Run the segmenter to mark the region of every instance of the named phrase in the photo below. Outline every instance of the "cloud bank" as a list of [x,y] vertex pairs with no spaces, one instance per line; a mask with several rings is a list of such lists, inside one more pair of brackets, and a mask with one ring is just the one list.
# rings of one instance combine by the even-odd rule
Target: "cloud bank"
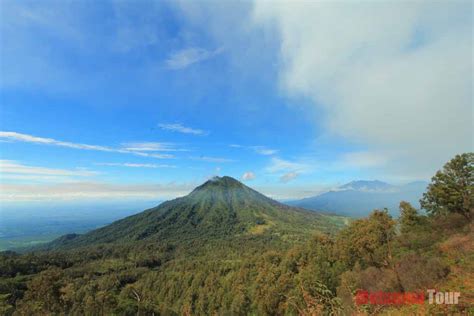
[[326,113],[324,123],[328,132],[349,139],[385,156],[391,171],[430,174],[457,153],[473,150],[472,46],[472,9],[470,3],[457,1],[447,2],[418,1],[408,2],[278,2],[256,1],[254,11],[254,22],[259,26],[272,30],[276,29],[280,37],[280,49],[279,76],[281,89],[289,96],[309,98],[314,106],[324,109]]

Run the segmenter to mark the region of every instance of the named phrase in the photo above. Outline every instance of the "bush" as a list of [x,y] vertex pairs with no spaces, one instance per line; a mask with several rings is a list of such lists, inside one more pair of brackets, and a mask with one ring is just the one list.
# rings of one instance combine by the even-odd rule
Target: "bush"
[[402,258],[398,263],[396,268],[403,287],[405,291],[413,291],[432,287],[437,284],[438,281],[446,276],[449,272],[448,267],[438,258],[427,258],[415,253],[410,253]]

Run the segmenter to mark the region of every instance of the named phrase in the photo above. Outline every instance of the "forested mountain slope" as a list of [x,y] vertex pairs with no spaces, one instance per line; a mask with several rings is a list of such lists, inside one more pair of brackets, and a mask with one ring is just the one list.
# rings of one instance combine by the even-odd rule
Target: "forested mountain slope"
[[227,176],[213,178],[195,189],[187,196],[165,202],[156,207],[115,222],[109,225],[82,235],[70,235],[64,236],[43,247],[43,249],[62,249],[95,244],[140,241],[171,242],[180,244],[194,240],[225,239],[236,237],[246,237],[260,235],[272,236],[281,240],[300,239],[316,231],[325,232],[334,232],[345,224],[346,219],[342,217],[319,214],[281,204],[263,195],[232,178]]

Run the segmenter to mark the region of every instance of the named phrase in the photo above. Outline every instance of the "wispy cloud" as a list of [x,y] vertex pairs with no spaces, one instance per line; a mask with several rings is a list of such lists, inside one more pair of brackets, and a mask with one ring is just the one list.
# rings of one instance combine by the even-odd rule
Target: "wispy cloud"
[[167,68],[174,70],[184,69],[192,65],[209,59],[218,55],[223,52],[223,48],[219,48],[214,50],[207,50],[202,48],[194,47],[190,47],[192,48],[187,48],[171,53],[168,58],[165,62]]
[[272,157],[270,163],[265,170],[270,173],[289,172],[303,172],[307,171],[311,169],[309,165],[305,163],[299,162],[290,161],[282,159],[276,157]]
[[170,124],[164,123],[157,124],[161,129],[185,134],[202,135],[208,135],[209,133],[210,132],[200,129],[199,129],[188,127],[185,126],[180,123],[172,123]]
[[270,163],[265,169],[269,173],[279,174],[280,176],[279,178],[281,182],[286,183],[297,178],[302,173],[308,172],[312,169],[310,165],[306,163],[302,162],[289,161],[275,157],[272,157]]
[[280,181],[286,183],[297,178],[299,174],[295,172],[290,172],[285,174],[280,177]]
[[241,148],[245,149],[252,150],[256,153],[262,155],[268,156],[277,154],[279,151],[275,149],[273,149],[263,146],[247,146],[235,144],[231,144],[230,147],[235,148]]
[[78,149],[90,150],[105,151],[114,151],[114,149],[108,147],[93,145],[82,144],[76,143],[66,142],[53,139],[34,136],[26,134],[19,133],[13,132],[0,131],[0,138],[12,141],[28,142],[32,143],[57,146]]
[[131,151],[127,150],[123,151],[121,150],[117,152],[124,153],[128,153],[144,157],[148,157],[160,159],[167,159],[174,158],[174,155],[168,154],[157,154],[145,153],[137,151]]
[[360,152],[351,152],[344,155],[341,160],[339,164],[342,166],[350,168],[350,167],[355,168],[367,168],[380,167],[386,164],[388,160],[386,156],[380,152],[358,151]]
[[180,151],[190,151],[186,149],[184,149],[176,148],[176,145],[172,143],[154,142],[142,142],[138,143],[136,142],[134,143],[124,143],[123,145],[123,149],[131,151],[140,151],[138,152],[146,151],[144,152],[152,151],[150,152],[157,151],[169,152]]
[[252,146],[251,148],[257,153],[261,155],[273,155],[279,152],[277,151],[279,150],[267,148],[263,146]]
[[141,168],[175,168],[177,167],[173,165],[163,164],[153,164],[133,163],[96,163],[96,165],[105,166],[113,166],[122,167]]
[[246,181],[254,180],[256,177],[254,173],[250,171],[248,171],[244,173],[241,178]]
[[145,157],[158,158],[158,159],[173,158],[174,156],[170,154],[154,154],[120,148],[114,148],[106,146],[92,145],[77,143],[68,142],[57,140],[50,138],[46,138],[34,136],[31,135],[13,132],[0,131],[0,137],[1,139],[10,141],[34,143],[34,144],[55,146],[62,147],[77,149],[82,150],[87,150],[118,153],[129,154]]
[[0,199],[3,201],[11,201],[15,202],[22,201],[61,201],[76,200],[99,199],[127,199],[131,198],[150,199],[167,199],[185,195],[191,191],[197,184],[191,183],[184,183],[180,184],[176,183],[142,184],[118,184],[95,182],[64,182],[66,183],[42,184],[12,184],[0,183]]
[[235,162],[235,160],[226,158],[218,157],[202,156],[198,156],[200,157],[190,157],[190,159],[194,160],[198,160],[202,161],[220,163]]
[[69,178],[84,177],[91,177],[97,175],[97,172],[81,169],[64,169],[48,168],[36,166],[31,166],[25,165],[16,161],[8,160],[0,160],[0,179],[21,180],[39,180],[43,181],[60,180],[64,181]]

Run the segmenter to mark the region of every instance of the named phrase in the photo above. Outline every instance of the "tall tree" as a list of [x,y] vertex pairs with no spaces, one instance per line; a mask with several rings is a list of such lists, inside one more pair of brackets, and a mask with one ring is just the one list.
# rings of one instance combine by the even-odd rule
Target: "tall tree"
[[399,208],[400,212],[400,216],[399,221],[402,233],[405,233],[409,231],[415,226],[417,226],[420,222],[420,217],[417,211],[410,203],[405,201],[401,201],[400,204]]
[[423,197],[420,201],[421,207],[426,210],[429,214],[434,215],[457,213],[463,215],[466,219],[471,220],[474,207],[474,153],[465,153],[460,155],[456,155],[453,159],[444,165],[443,169],[437,172]]
[[395,222],[386,210],[374,210],[368,218],[361,219],[354,221],[346,228],[339,233],[336,239],[335,251],[339,255],[339,259],[346,263],[350,269],[358,262],[364,267],[372,266],[381,267],[387,267],[391,265],[392,258],[391,243],[395,235]]

